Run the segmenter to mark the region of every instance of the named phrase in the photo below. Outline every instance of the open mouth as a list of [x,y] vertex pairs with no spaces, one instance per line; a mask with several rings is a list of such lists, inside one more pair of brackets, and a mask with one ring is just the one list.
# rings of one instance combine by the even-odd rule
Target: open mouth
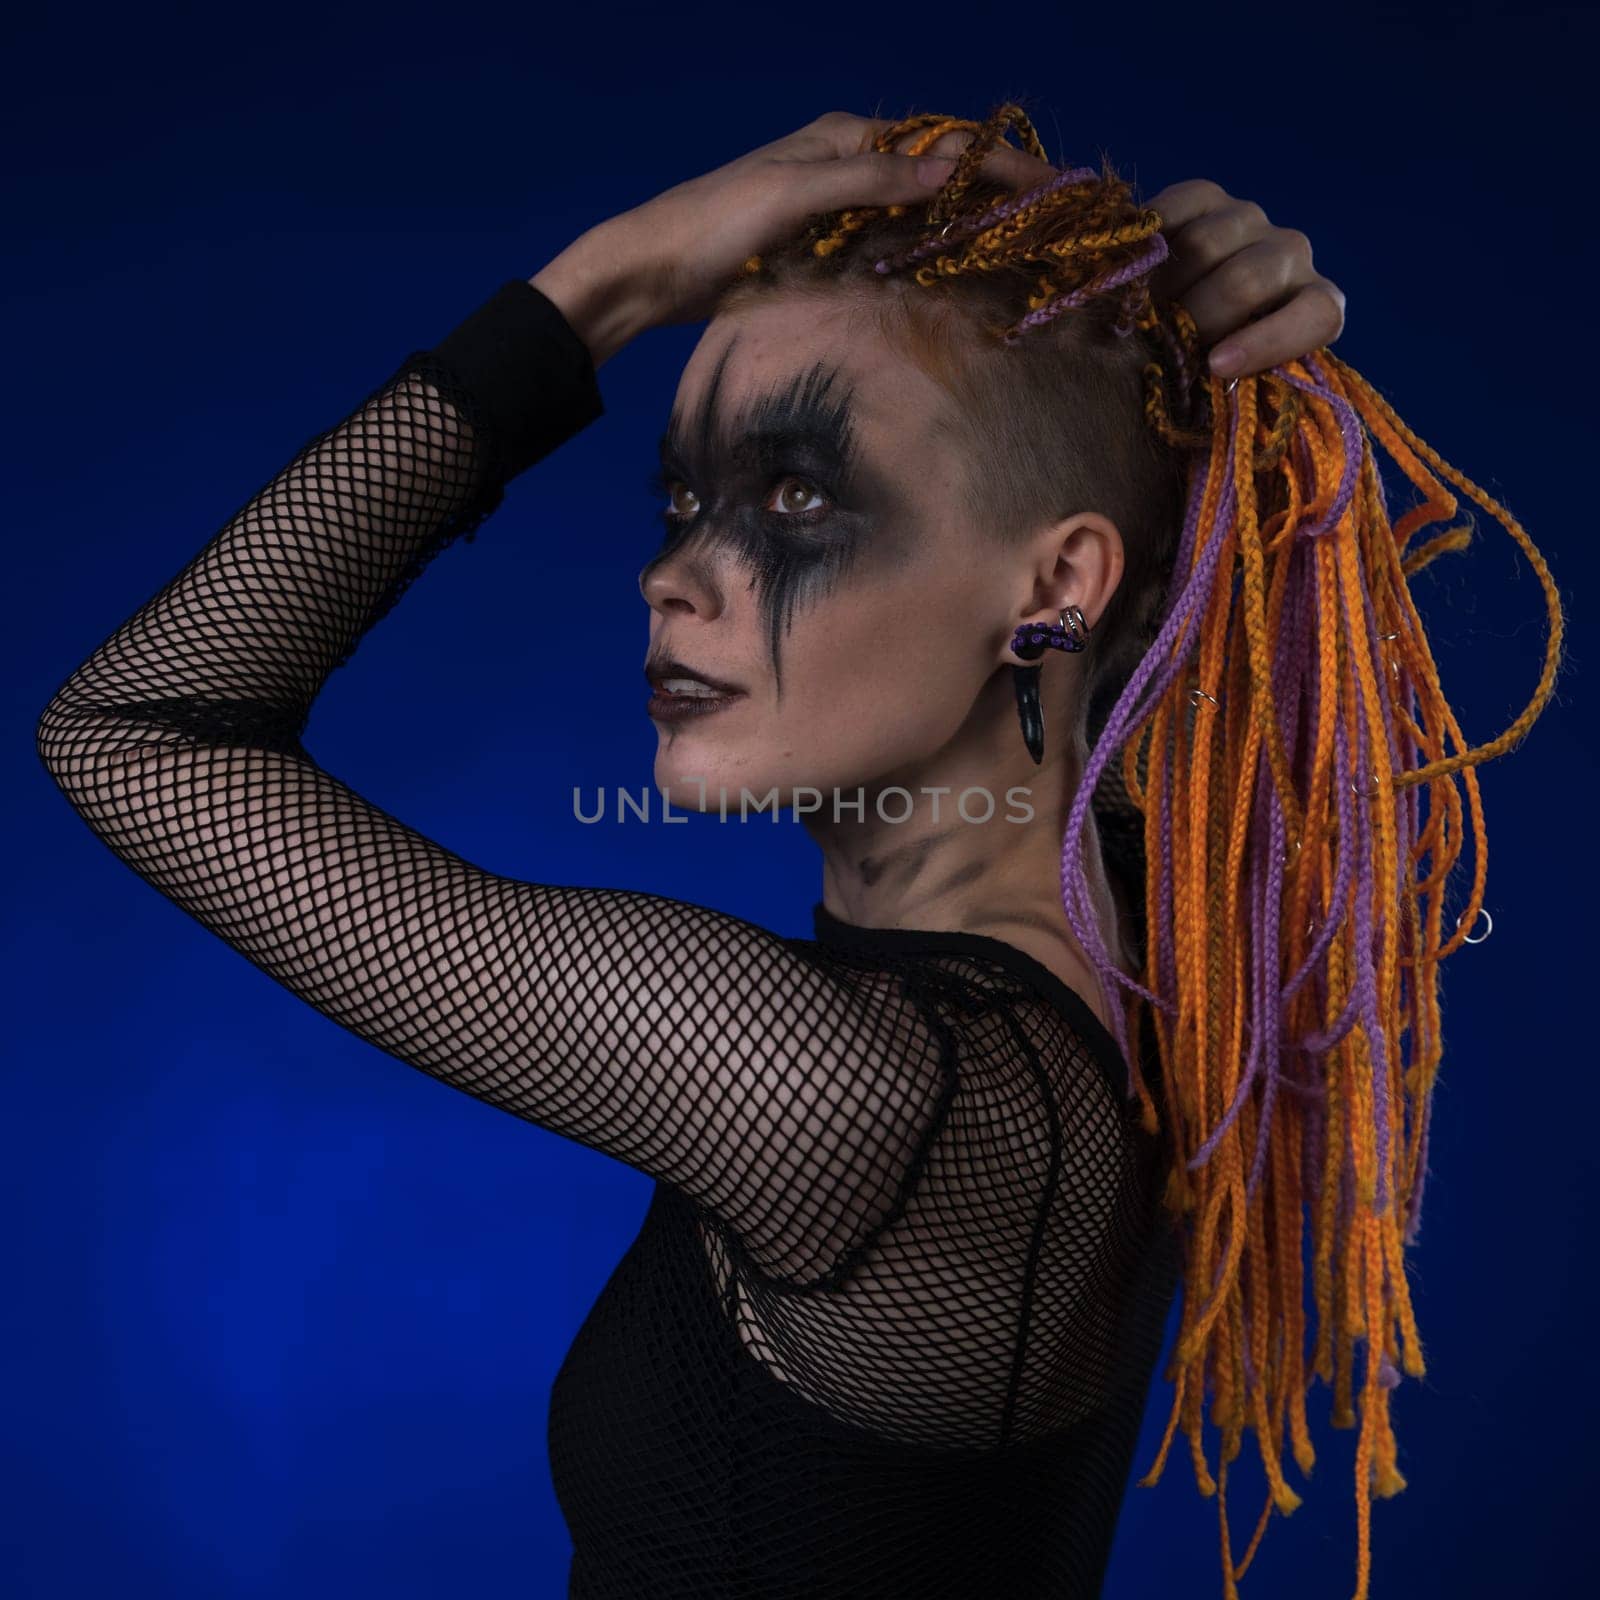
[[702,716],[725,709],[744,697],[745,692],[737,685],[705,675],[678,661],[668,659],[646,669],[646,675],[653,691],[646,704],[647,713],[656,720],[673,721]]
[[734,690],[732,694],[716,688],[702,678],[684,678],[672,677],[653,684],[653,692],[645,705],[645,712],[657,722],[684,722],[692,717],[707,717],[737,704],[744,699],[744,690]]
[[729,691],[719,690],[702,679],[686,677],[673,677],[660,680],[655,686],[658,692],[674,696],[687,696],[697,698],[714,698],[725,695]]
[[661,654],[652,656],[645,664],[645,677],[654,686],[702,686],[713,691],[729,694],[743,693],[743,687],[736,683],[718,678],[693,664],[671,655]]
[[[714,690],[705,685],[696,683],[694,689],[680,692],[675,691],[666,684],[656,688],[646,703],[647,714],[657,721],[675,722],[691,718],[701,718],[729,708],[745,698],[742,692],[729,694]],[[684,680],[669,680],[676,683]]]

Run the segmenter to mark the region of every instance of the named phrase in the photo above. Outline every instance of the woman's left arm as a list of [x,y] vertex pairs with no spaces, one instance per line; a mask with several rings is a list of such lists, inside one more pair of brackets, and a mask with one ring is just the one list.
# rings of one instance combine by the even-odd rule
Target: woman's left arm
[[1162,217],[1161,231],[1172,253],[1152,276],[1152,291],[1160,298],[1178,300],[1194,320],[1212,372],[1227,379],[1257,374],[1334,342],[1344,329],[1345,293],[1314,269],[1311,243],[1304,232],[1272,224],[1259,204],[1234,198],[1210,179],[1192,179],[1169,186],[1146,203]]

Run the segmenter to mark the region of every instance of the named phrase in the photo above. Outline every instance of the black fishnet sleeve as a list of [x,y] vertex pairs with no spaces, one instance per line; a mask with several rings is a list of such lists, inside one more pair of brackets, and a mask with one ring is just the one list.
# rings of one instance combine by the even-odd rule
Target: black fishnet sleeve
[[523,882],[470,863],[367,801],[318,763],[301,741],[321,686],[439,550],[475,530],[500,503],[506,482],[603,412],[588,351],[549,300],[521,281],[509,283],[437,347],[415,354],[348,416],[305,446],[175,577],[92,653],[52,697],[37,726],[38,753],[57,785],[94,834],[159,891],[324,1015],[416,1069],[678,1187],[728,1227],[765,1270],[799,1281],[817,1280],[888,1213],[933,1129],[942,1091],[940,1042],[902,986],[827,961],[743,920],[654,894]]

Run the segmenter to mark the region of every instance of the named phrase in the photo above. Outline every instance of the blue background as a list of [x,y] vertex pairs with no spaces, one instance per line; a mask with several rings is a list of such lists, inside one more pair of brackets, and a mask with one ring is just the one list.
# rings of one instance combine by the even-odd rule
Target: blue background
[[[328,1023],[187,917],[97,843],[36,764],[33,723],[58,682],[317,432],[511,277],[528,277],[585,227],[835,108],[894,116],[932,107],[975,118],[1011,94],[1031,96],[1053,161],[1111,156],[1144,194],[1202,175],[1306,232],[1349,304],[1340,350],[1447,459],[1511,508],[1552,563],[1573,625],[1562,691],[1514,757],[1483,768],[1494,934],[1445,966],[1446,1050],[1414,1291],[1430,1373],[1394,1396],[1406,1494],[1374,1506],[1374,1595],[1555,1592],[1587,1536],[1594,1491],[1590,1262],[1596,1127],[1592,1048],[1595,736],[1585,674],[1593,514],[1578,479],[1594,455],[1591,167],[1579,164],[1593,109],[1594,13],[1540,4],[1134,8],[575,8],[566,23],[528,8],[385,5],[80,9],[7,24],[8,627],[5,1231],[0,1592],[33,1600],[79,1597],[563,1596],[570,1547],[548,1482],[547,1391],[569,1341],[643,1216],[645,1176],[442,1086]],[[654,331],[601,369],[607,416],[519,481],[475,544],[448,550],[324,691],[307,740],[329,771],[474,862],[536,881],[635,887],[711,904],[789,934],[810,932],[815,853],[796,823],[579,826],[572,786],[648,786],[655,733],[642,711],[646,613],[634,581],[657,536],[644,475],[698,326]],[[1529,699],[1546,638],[1540,588],[1507,534],[1485,513],[1471,554],[1442,560],[1416,583],[1450,698],[1474,744],[1496,735]],[[1354,1588],[1353,1433],[1331,1429],[1321,1386],[1310,1402],[1321,1461],[1302,1510],[1271,1527],[1243,1592],[1337,1600]],[[1156,1489],[1129,1488],[1107,1595],[1220,1593],[1215,1501],[1200,1499],[1180,1440]],[[1258,1513],[1260,1474],[1249,1444],[1230,1499],[1237,1551]],[[599,654],[579,634],[592,617],[633,612],[637,633]],[[1134,1475],[1152,1460],[1170,1392],[1158,1378]]]

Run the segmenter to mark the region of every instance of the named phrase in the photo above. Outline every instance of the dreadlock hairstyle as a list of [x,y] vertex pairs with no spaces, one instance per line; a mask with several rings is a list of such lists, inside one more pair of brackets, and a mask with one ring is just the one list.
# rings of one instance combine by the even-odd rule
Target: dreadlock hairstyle
[[[922,113],[881,130],[873,147],[916,156],[955,129],[973,137],[929,203],[823,213],[778,251],[749,259],[717,307],[769,290],[857,295],[954,400],[951,447],[971,463],[967,508],[1001,540],[1083,507],[1110,514],[1124,538],[1124,577],[1082,656],[1081,717],[1093,744],[1062,840],[1061,891],[1071,927],[1097,967],[1147,1131],[1164,1131],[1129,1038],[1147,1006],[1158,1053],[1169,1172],[1163,1203],[1183,1234],[1182,1320],[1166,1376],[1176,1387],[1159,1453],[1140,1486],[1157,1483],[1181,1420],[1200,1492],[1217,1497],[1227,1597],[1234,1600],[1274,1506],[1287,1515],[1302,1503],[1282,1471],[1285,1429],[1301,1474],[1315,1465],[1304,1400],[1314,1376],[1332,1386],[1332,1425],[1354,1427],[1355,1349],[1363,1349],[1356,1458],[1357,1600],[1369,1595],[1371,1497],[1402,1491],[1388,1397],[1402,1375],[1425,1375],[1403,1254],[1419,1233],[1432,1096],[1441,1057],[1438,964],[1467,941],[1482,906],[1487,854],[1475,767],[1516,746],[1552,695],[1564,631],[1560,597],[1544,559],[1512,516],[1417,437],[1367,381],[1325,348],[1228,386],[1204,369],[1194,323],[1181,305],[1152,296],[1149,275],[1168,255],[1159,213],[1137,205],[1111,165],[1073,167],[1019,195],[978,173],[984,157],[1014,126],[1026,151],[1049,162],[1024,109],[1006,102],[981,123]],[[1467,547],[1471,526],[1449,527],[1413,547],[1413,535],[1456,514],[1448,480],[1508,529],[1540,578],[1550,621],[1544,670],[1529,704],[1498,738],[1468,749],[1441,683],[1407,582],[1439,555]],[[1092,912],[1080,838],[1093,809],[1105,850],[1132,882],[1142,966],[1128,973],[1112,964]],[[1227,1473],[1251,1428],[1269,1489],[1244,1557],[1235,1565],[1226,1506]],[[1444,892],[1462,845],[1461,775],[1479,847],[1465,910],[1444,930]],[[1393,523],[1371,448],[1376,437],[1422,497]],[[1215,1479],[1202,1441],[1205,1396],[1222,1441]],[[1303,1234],[1307,1226],[1315,1336],[1308,1350]]]

